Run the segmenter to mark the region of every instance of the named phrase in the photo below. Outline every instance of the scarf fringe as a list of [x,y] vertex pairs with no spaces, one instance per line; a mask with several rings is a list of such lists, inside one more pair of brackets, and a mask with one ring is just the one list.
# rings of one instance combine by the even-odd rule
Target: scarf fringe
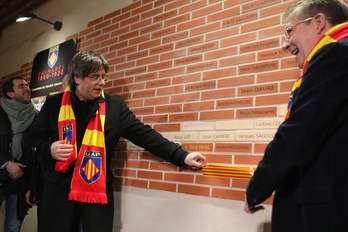
[[106,204],[108,203],[106,194],[105,193],[87,192],[77,191],[71,190],[69,194],[69,200],[72,201],[76,201],[88,203],[99,204]]

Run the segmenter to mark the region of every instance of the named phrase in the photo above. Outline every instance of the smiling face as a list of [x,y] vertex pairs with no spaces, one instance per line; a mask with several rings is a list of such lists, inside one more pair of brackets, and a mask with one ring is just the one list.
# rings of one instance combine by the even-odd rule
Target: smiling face
[[21,103],[26,104],[30,103],[31,95],[31,94],[28,83],[23,79],[15,79],[12,81],[13,87],[13,91],[8,92],[7,94],[9,98],[16,101]]
[[90,73],[90,74],[83,78],[76,76],[74,78],[76,85],[76,96],[82,101],[94,100],[100,96],[106,81],[105,75],[106,77],[106,75],[105,71],[103,67],[100,67],[98,72],[94,73]]
[[283,44],[283,49],[287,51],[296,56],[296,62],[299,67],[302,68],[304,64],[307,57],[314,47],[316,43],[320,38],[322,34],[319,31],[316,23],[317,19],[317,15],[309,19],[303,19],[305,20],[298,19],[297,11],[293,11],[288,17],[286,27],[291,28],[291,32],[288,34],[286,39]]

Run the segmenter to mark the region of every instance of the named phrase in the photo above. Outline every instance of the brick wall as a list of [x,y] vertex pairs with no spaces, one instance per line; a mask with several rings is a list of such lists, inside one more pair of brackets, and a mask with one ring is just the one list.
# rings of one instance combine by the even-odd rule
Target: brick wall
[[[300,72],[296,66],[294,58],[281,50],[282,37],[284,29],[282,13],[296,1],[276,0],[225,0],[137,0],[128,6],[89,22],[87,28],[73,36],[78,39],[81,50],[95,50],[104,55],[110,64],[110,77],[106,87],[106,92],[120,95],[128,104],[137,117],[160,132],[169,139],[181,143],[183,147],[189,151],[200,151],[207,157],[208,161],[249,166],[255,166],[262,157],[266,145],[272,138],[277,128],[283,119],[290,88]],[[237,200],[244,200],[244,190],[248,181],[236,179],[204,177],[199,171],[181,170],[124,140],[116,149],[119,155],[114,157],[113,163],[115,182],[130,186]],[[25,70],[29,71],[29,66],[25,65]]]

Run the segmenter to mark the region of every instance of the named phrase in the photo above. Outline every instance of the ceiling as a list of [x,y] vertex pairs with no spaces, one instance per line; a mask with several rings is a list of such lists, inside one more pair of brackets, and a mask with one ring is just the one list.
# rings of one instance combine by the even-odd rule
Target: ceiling
[[9,26],[10,24],[14,23],[18,15],[35,10],[37,8],[45,2],[47,2],[47,0],[0,0],[0,35],[5,27]]

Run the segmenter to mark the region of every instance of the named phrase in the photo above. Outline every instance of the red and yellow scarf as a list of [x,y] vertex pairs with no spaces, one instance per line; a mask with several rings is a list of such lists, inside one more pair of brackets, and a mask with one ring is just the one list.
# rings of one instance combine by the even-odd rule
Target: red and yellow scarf
[[290,113],[291,107],[293,103],[295,94],[300,87],[302,82],[302,78],[305,73],[306,70],[308,65],[312,58],[316,53],[319,49],[331,43],[334,43],[348,37],[348,23],[343,23],[335,26],[331,28],[323,35],[322,36],[316,44],[306,59],[303,67],[302,74],[295,82],[292,88],[289,99],[286,113],[285,118],[286,119],[288,118]]
[[[58,160],[56,163],[55,170],[59,172],[65,172],[71,163],[76,160],[71,183],[71,187],[69,195],[69,200],[91,203],[107,204],[105,168],[106,167],[105,154],[105,138],[104,134],[105,116],[105,101],[99,103],[99,108],[94,116],[89,121],[85,132],[83,138],[80,150],[81,151],[77,152],[76,137],[76,124],[74,112],[72,107],[70,95],[71,93],[69,85],[65,90],[63,95],[59,113],[58,121],[59,139],[65,141],[65,144],[72,144],[74,147],[73,151],[67,160],[63,162]],[[101,96],[105,99],[103,91]]]

